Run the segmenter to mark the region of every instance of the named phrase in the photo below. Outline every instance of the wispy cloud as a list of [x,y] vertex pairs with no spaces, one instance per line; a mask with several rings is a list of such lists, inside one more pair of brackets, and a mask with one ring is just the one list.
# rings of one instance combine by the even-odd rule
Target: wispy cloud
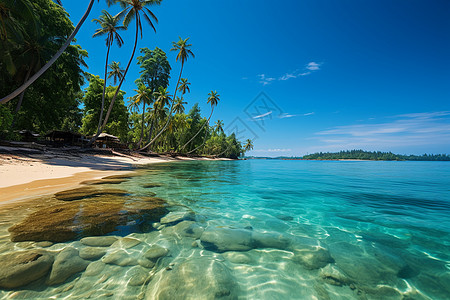
[[276,80],[276,78],[268,77],[264,74],[259,74],[258,76],[260,79],[260,83],[264,84],[262,85],[267,85],[271,83],[272,81]]
[[310,70],[311,71],[315,71],[320,70],[320,68],[321,64],[315,62],[311,62],[307,64],[306,69]]
[[321,131],[316,133],[317,138],[321,143],[320,149],[328,149],[332,151],[340,149],[369,148],[376,148],[380,150],[387,149],[392,149],[404,147],[418,147],[423,146],[431,149],[433,146],[442,145],[446,145],[450,146],[450,111],[441,111],[437,112],[428,112],[397,115],[388,117],[385,122],[341,126],[337,126],[328,130]]
[[260,84],[267,85],[275,81],[286,81],[290,79],[293,79],[309,75],[316,71],[320,70],[322,63],[312,62],[307,63],[302,69],[298,69],[292,72],[289,72],[280,77],[277,78],[273,77],[268,77],[264,74],[259,74],[258,76],[260,80]]
[[273,112],[274,111],[269,111],[269,112],[259,115],[252,117],[254,119],[261,119],[272,114]]
[[290,118],[300,116],[308,116],[316,114],[313,112],[309,112],[311,113],[298,114],[294,114],[284,113],[277,117],[281,119],[287,118]]

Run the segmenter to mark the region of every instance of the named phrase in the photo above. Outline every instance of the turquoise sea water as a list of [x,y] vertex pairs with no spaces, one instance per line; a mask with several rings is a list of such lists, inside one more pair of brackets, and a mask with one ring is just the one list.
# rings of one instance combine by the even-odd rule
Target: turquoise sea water
[[[172,221],[153,225],[157,229],[138,231],[133,225],[120,228],[111,234],[135,238],[143,242],[135,247],[124,247],[124,255],[137,260],[154,245],[168,249],[168,255],[159,259],[153,268],[143,268],[135,264],[105,263],[104,258],[91,263],[87,270],[99,267],[100,272],[80,272],[62,285],[54,287],[21,289],[17,291],[0,291],[3,298],[64,298],[68,299],[114,297],[118,299],[385,299],[450,299],[450,164],[445,162],[295,161],[263,160],[241,161],[194,161],[158,164],[139,169],[138,176],[113,187],[124,189],[133,195],[146,195],[150,192],[167,201]],[[78,241],[54,244],[50,249],[60,250],[69,245],[81,250],[85,246]],[[148,277],[137,284],[130,284],[130,280],[143,273]],[[153,188],[145,187],[149,183],[156,184]]]

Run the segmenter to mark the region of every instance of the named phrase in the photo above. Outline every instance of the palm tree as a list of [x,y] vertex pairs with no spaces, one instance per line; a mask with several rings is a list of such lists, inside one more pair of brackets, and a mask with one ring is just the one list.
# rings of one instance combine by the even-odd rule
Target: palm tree
[[[202,131],[206,124],[208,124],[209,126],[210,119],[213,113],[215,105],[216,107],[217,105],[220,100],[220,95],[218,95],[217,91],[212,91],[207,95],[209,96],[207,102],[208,103],[210,104],[212,109],[209,117],[206,123],[203,124],[203,125],[197,133],[186,143],[185,143],[181,149],[182,150]],[[197,148],[192,151],[188,153],[190,153],[197,149]],[[204,144],[203,142],[202,146]],[[206,133],[205,136],[206,138]]]
[[[101,132],[107,123],[116,99],[124,80],[135,54],[136,49],[139,35],[140,34],[143,38],[141,17],[143,17],[149,24],[156,33],[156,29],[152,21],[158,22],[158,20],[151,10],[146,7],[152,5],[159,5],[161,2],[161,0],[114,0],[118,2],[123,9],[118,15],[120,16],[124,16],[124,26],[128,27],[131,21],[135,19],[136,26],[135,31],[135,40],[133,50],[129,61],[125,69],[123,77],[120,81],[114,96],[112,99],[100,131]],[[94,141],[98,137],[99,133],[94,137]]]
[[219,131],[223,133],[224,133],[224,132],[223,128],[224,124],[222,120],[217,120],[214,127],[215,127],[215,132],[218,133]]
[[155,100],[153,107],[152,121],[151,123],[149,135],[149,141],[147,145],[143,148],[139,150],[144,150],[146,149],[151,145],[153,130],[156,125],[157,119],[164,120],[166,112],[165,109],[166,105],[170,104],[171,98],[171,94],[170,96],[166,88],[160,87],[159,86],[158,91],[154,92],[153,96]]
[[251,139],[247,139],[246,142],[246,144],[244,146],[244,151],[246,152],[252,150],[254,146],[253,147],[253,143]]
[[108,66],[111,71],[108,72],[108,79],[112,77],[113,77],[113,82],[115,86],[116,84],[118,79],[119,81],[122,80],[124,77],[124,70],[120,68],[120,62],[117,62],[113,61],[112,63],[108,65]]
[[151,90],[147,88],[144,84],[141,84],[138,89],[134,89],[134,90],[137,94],[131,98],[134,104],[138,105],[143,102],[142,120],[141,129],[141,134],[140,139],[137,146],[139,148],[142,142],[143,138],[144,131],[145,115],[145,106],[147,103],[150,104],[152,98],[151,95]]
[[[123,40],[118,31],[120,30],[124,30],[127,28],[124,26],[119,26],[118,24],[120,21],[120,15],[113,16],[104,9],[101,16],[97,19],[92,20],[102,27],[96,30],[93,37],[96,37],[106,35],[106,42],[107,50],[105,67],[104,78],[104,83],[102,97],[101,108],[97,131],[98,136],[102,122],[104,109],[105,97],[106,88],[107,84],[108,64],[110,49],[115,40],[119,48],[124,44]],[[93,138],[92,141],[87,145],[89,145],[93,142]]]
[[179,114],[184,113],[185,109],[184,105],[188,103],[183,101],[184,100],[183,97],[179,98],[178,96],[177,98],[174,105],[173,110],[175,114]]
[[[47,58],[51,56],[50,51],[49,43],[54,43],[58,44],[60,41],[60,39],[46,35],[40,35],[32,30],[30,34],[24,33],[23,50],[20,56],[22,60],[21,63],[24,67],[23,69],[27,70],[25,75],[24,82],[28,80],[32,72],[38,70],[42,65]],[[19,95],[19,100],[16,107],[13,120],[11,126],[13,128],[17,119],[17,115],[21,108],[26,90],[25,90]]]
[[[91,10],[95,0],[90,0],[88,7],[81,19],[71,34],[66,41],[49,61],[26,82],[24,84],[8,95],[0,99],[0,104],[4,104],[10,101],[27,89],[27,88],[41,76],[51,67],[62,54],[71,43],[81,27],[87,18]],[[113,3],[117,0],[106,0],[109,7]]]
[[[172,42],[173,46],[174,47],[170,50],[173,51],[178,51],[177,58],[176,56],[176,61],[180,60],[181,62],[181,68],[179,76],[177,82],[173,98],[176,99],[176,94],[178,90],[180,81],[182,74],[184,66],[184,64],[190,56],[194,58],[196,58],[195,57],[194,53],[189,49],[192,45],[187,43],[189,39],[189,37],[183,40],[180,36],[178,42]],[[160,132],[156,135],[154,139],[152,140],[143,148],[141,150],[145,149],[153,143],[165,130],[170,121],[170,119],[172,112],[173,106],[173,102],[170,110],[168,119],[167,119],[166,123]]]
[[186,93],[186,92],[190,93],[190,90],[189,85],[191,85],[186,78],[181,78],[180,81],[180,85],[178,89],[182,94],[183,95],[187,94]]

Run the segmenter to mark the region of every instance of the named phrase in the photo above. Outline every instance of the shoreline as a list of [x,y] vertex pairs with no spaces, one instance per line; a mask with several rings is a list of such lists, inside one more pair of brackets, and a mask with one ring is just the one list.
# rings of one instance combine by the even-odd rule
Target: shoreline
[[151,157],[137,155],[131,156],[118,153],[114,155],[84,154],[75,152],[71,153],[52,151],[27,151],[22,148],[1,147],[0,158],[0,206],[18,201],[22,201],[73,188],[79,187],[83,181],[99,179],[112,175],[120,175],[133,172],[136,167],[157,163],[192,160],[214,160],[206,158],[168,157],[163,156]]

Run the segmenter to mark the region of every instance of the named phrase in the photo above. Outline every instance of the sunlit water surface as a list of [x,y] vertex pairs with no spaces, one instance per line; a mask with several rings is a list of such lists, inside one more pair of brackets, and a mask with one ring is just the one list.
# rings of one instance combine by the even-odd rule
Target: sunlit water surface
[[[138,259],[154,244],[169,249],[169,254],[159,260],[153,268],[140,268],[149,275],[138,284],[130,284],[130,278],[135,278],[136,265],[103,264],[98,274],[78,273],[60,286],[33,285],[15,290],[0,290],[0,296],[4,298],[39,298],[76,299],[109,297],[120,299],[200,299],[204,298],[231,299],[450,299],[450,162],[376,162],[247,160],[243,161],[194,161],[158,164],[137,170],[140,175],[113,187],[125,189],[132,195],[148,195],[149,191],[168,201],[168,209],[175,212],[192,211],[196,214],[183,224],[190,225],[188,232],[175,223],[164,225],[155,224],[156,229],[140,232],[125,228],[110,234],[133,237],[143,242],[125,251],[129,256]],[[18,217],[3,212],[1,223],[1,243],[9,243],[7,229]],[[77,249],[86,247],[78,241],[55,244],[48,249],[56,251],[71,245]],[[220,240],[219,248],[205,236],[207,231]],[[143,186],[150,183],[161,184],[150,189]],[[13,249],[22,249],[23,243],[17,243]],[[11,251],[11,247],[3,246],[0,251]]]

